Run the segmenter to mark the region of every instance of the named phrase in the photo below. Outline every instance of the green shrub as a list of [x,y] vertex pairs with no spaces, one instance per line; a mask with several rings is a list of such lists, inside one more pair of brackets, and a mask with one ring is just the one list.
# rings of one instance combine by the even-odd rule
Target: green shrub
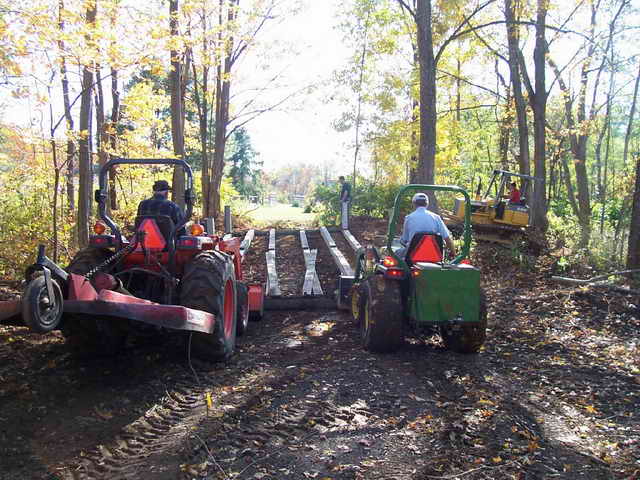
[[[352,191],[351,215],[357,216],[364,215],[379,218],[387,218],[390,208],[392,208],[396,194],[400,185],[377,185],[365,180],[360,179]],[[317,185],[314,192],[313,197],[316,203],[320,221],[321,224],[329,225],[338,224],[340,213],[339,186],[333,186]],[[407,207],[410,205],[410,200],[406,199]]]

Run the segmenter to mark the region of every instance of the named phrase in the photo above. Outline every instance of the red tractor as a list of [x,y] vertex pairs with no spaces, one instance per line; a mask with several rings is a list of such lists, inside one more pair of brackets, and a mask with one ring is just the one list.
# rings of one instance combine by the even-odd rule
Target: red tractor
[[[243,281],[240,239],[228,236],[223,239],[206,230],[205,226],[195,223],[185,233],[185,226],[192,214],[195,197],[192,172],[186,161],[173,159],[131,159],[115,158],[102,167],[95,196],[101,220],[94,228],[96,234],[90,237],[89,247],[77,253],[65,271],[45,256],[44,247],[40,246],[36,262],[26,270],[27,285],[21,301],[0,308],[0,317],[21,312],[23,323],[39,334],[60,329],[69,342],[88,350],[114,353],[123,346],[129,333],[147,333],[162,330],[190,332],[187,337],[189,348],[201,358],[219,360],[227,358],[234,352],[236,336],[245,333],[250,316],[259,319],[263,313],[264,293],[261,285],[249,285]],[[185,197],[186,211],[183,225],[175,225],[170,217],[161,215],[136,216],[134,233],[128,240],[107,213],[107,175],[111,167],[119,164],[170,165],[182,167],[186,176]],[[107,225],[112,234],[105,234]]]

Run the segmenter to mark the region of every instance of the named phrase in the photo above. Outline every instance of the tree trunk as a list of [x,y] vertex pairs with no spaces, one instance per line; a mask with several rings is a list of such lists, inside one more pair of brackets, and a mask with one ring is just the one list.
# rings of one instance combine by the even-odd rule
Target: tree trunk
[[[95,73],[96,77],[95,81],[97,88],[97,94],[95,100],[96,108],[96,112],[95,116],[96,120],[96,134],[98,153],[98,163],[101,169],[109,160],[107,150],[108,138],[106,130],[107,126],[105,121],[104,102],[104,94],[102,84],[101,71],[101,67],[98,63]],[[110,201],[107,202],[108,208],[110,207]]]
[[499,121],[499,138],[498,142],[500,162],[502,170],[509,170],[509,149],[511,141],[511,130],[513,126],[513,119],[511,85],[507,85],[498,69],[498,61],[496,58],[495,65],[495,72],[498,79],[505,89],[506,93],[505,109]]
[[221,210],[220,188],[224,170],[224,165],[228,123],[229,119],[230,86],[229,75],[229,64],[228,59],[225,59],[224,66],[218,65],[218,76],[216,88],[216,103],[214,147],[211,177],[210,199],[209,214],[218,220]]
[[210,163],[209,140],[210,136],[209,121],[208,84],[209,68],[204,62],[202,68],[202,73],[200,83],[198,80],[197,68],[195,62],[192,63],[194,86],[194,98],[197,109],[199,124],[199,130],[200,144],[202,159],[202,171],[201,178],[203,214],[205,217],[209,217],[208,207],[210,202],[210,187],[211,183],[210,176]]
[[[79,154],[79,187],[77,221],[77,239],[79,247],[85,247],[88,243],[88,225],[91,212],[92,186],[93,174],[91,152],[91,118],[92,102],[93,72],[91,66],[85,65],[83,69],[81,88],[82,87],[79,125],[80,129]],[[85,21],[89,29],[93,28],[97,12],[97,1],[88,3]],[[87,34],[85,38],[89,44],[91,34]]]
[[519,61],[519,28],[515,21],[515,17],[512,0],[505,0],[505,18],[507,22],[507,30],[510,78],[513,91],[513,96],[515,105],[518,130],[519,153],[518,157],[519,173],[530,175],[529,133],[527,116],[526,111],[526,102],[522,90],[521,75]]
[[[179,158],[185,159],[184,141],[184,110],[182,100],[182,64],[180,54],[177,50],[170,50],[171,62],[171,70],[169,76],[171,99],[171,129],[174,155]],[[185,185],[184,172],[182,168],[176,167],[173,173],[172,188],[172,200],[183,208],[185,204],[184,197],[184,191]],[[171,36],[177,38],[179,35],[179,0],[170,0],[169,4],[170,16],[170,32]]]
[[[420,138],[416,181],[420,183],[435,184],[436,129],[437,116],[436,105],[436,66],[433,48],[431,0],[417,1],[416,12],[417,35],[420,70]],[[438,206],[435,196],[430,191],[430,209],[438,213]]]
[[636,167],[635,186],[633,200],[628,247],[627,262],[627,268],[630,269],[640,268],[640,154],[636,158]]
[[[411,140],[412,154],[410,160],[410,166],[408,182],[412,184],[418,183],[417,176],[417,172],[418,160],[417,153],[419,150],[419,140],[418,133],[416,128],[419,124],[419,101],[413,96],[411,86],[408,90],[411,103]],[[419,58],[418,49],[416,43],[412,40],[413,62],[413,69],[419,68]],[[377,175],[377,168],[376,170],[376,177]]]
[[534,201],[533,224],[540,230],[544,232],[548,229],[546,190],[546,165],[545,161],[546,147],[546,110],[547,96],[545,78],[545,68],[546,44],[545,35],[547,8],[547,0],[538,0],[536,19],[536,39],[534,51],[535,79],[535,92],[532,98],[532,107],[534,114],[534,157],[536,184],[534,190]]
[[623,166],[626,170],[628,156],[629,144],[633,127],[634,115],[635,115],[638,93],[640,82],[640,60],[638,66],[638,73],[635,82],[633,98],[628,121],[624,141],[623,162]]
[[365,22],[365,26],[360,64],[358,91],[358,96],[355,131],[355,146],[353,164],[353,172],[352,187],[355,192],[356,181],[357,165],[360,148],[360,131],[362,118],[361,118],[363,98],[363,94],[362,90],[364,78],[364,71],[367,47],[370,10],[369,9]]
[[53,262],[58,262],[59,242],[59,228],[58,205],[60,178],[60,166],[58,165],[57,154],[57,148],[55,140],[52,135],[50,142],[52,150],[52,154],[54,169],[54,182],[52,214],[53,252],[52,258]]
[[[227,40],[224,47],[225,57],[217,64],[215,123],[214,149],[211,176],[210,198],[208,211],[217,221],[220,215],[221,207],[220,188],[224,171],[225,153],[229,120],[230,85],[230,75],[233,64],[234,38],[232,34]],[[239,0],[230,0],[227,9],[227,24],[232,25],[235,20]],[[219,43],[222,44],[223,40],[222,31],[225,23],[223,12],[225,0],[220,0],[219,27]]]
[[[71,211],[75,210],[75,188],[74,186],[76,146],[72,137],[74,126],[73,118],[71,114],[70,98],[69,93],[69,85],[67,73],[65,50],[65,46],[64,42],[61,38],[58,42],[61,57],[60,72],[63,95],[64,111],[66,126],[67,145],[66,152],[66,171],[67,169],[66,182],[68,209]],[[65,28],[65,24],[62,13],[64,9],[64,0],[59,0],[59,29],[62,34]]]
[[[110,127],[108,135],[111,151],[115,154],[117,147],[117,131],[120,118],[120,95],[118,89],[118,82],[119,70],[111,66],[111,86],[112,108],[110,122]],[[117,167],[110,169],[109,176],[109,195],[110,207],[113,211],[118,209],[118,202],[116,188]],[[116,23],[118,16],[117,4],[116,3],[111,12],[110,23],[113,32],[116,28]],[[113,50],[116,50],[116,45],[113,41],[112,46]]]

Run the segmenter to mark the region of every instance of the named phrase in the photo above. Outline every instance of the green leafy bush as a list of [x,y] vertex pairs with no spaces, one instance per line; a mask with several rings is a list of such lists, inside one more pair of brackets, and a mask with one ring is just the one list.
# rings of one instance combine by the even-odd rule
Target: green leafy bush
[[[352,192],[351,214],[356,216],[363,215],[379,218],[387,218],[390,209],[393,205],[394,200],[400,185],[377,185],[366,180],[358,179],[359,180]],[[340,212],[339,186],[333,186],[317,185],[313,197],[317,206],[317,211],[319,215],[321,224],[329,225],[338,223]]]

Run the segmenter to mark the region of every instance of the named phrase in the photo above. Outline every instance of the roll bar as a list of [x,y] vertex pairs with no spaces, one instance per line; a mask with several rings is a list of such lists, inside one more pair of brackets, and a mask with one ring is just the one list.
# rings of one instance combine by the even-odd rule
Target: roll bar
[[173,246],[176,232],[183,228],[190,219],[193,212],[193,207],[195,199],[195,194],[193,190],[193,174],[191,168],[185,160],[179,159],[135,159],[115,157],[102,166],[99,176],[99,189],[95,191],[95,200],[98,204],[99,208],[99,216],[110,228],[115,237],[117,246],[119,249],[122,243],[122,235],[120,230],[112,219],[108,216],[106,207],[107,193],[107,178],[109,170],[113,167],[121,164],[144,165],[172,165],[182,167],[186,175],[185,184],[185,198],[186,210],[183,223],[179,225],[175,225],[170,235],[169,244]]

